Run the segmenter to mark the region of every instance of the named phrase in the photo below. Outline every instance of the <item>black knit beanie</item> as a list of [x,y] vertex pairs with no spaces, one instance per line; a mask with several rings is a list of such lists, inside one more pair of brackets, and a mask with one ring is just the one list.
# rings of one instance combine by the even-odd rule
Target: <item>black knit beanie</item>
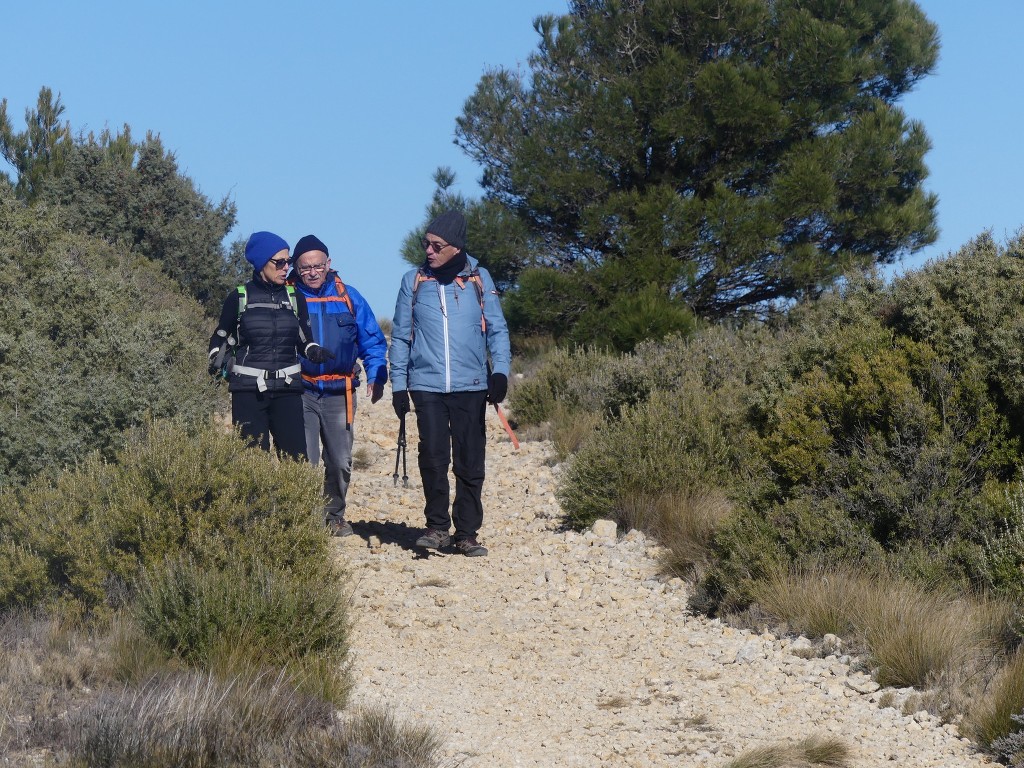
[[326,245],[314,235],[310,234],[303,237],[298,241],[293,251],[293,261],[297,261],[300,256],[309,251],[322,251],[325,255],[329,257],[329,252]]
[[426,233],[434,235],[442,239],[447,243],[461,250],[465,248],[466,242],[466,220],[462,214],[452,209],[441,214],[432,220],[426,229]]

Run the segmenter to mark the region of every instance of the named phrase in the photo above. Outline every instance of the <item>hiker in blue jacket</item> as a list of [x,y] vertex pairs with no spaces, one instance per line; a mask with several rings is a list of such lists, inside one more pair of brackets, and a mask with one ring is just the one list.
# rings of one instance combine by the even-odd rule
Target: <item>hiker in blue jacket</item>
[[293,252],[294,284],[307,303],[313,338],[334,355],[333,359],[320,363],[302,361],[303,415],[307,454],[315,467],[322,453],[325,470],[324,491],[327,500],[324,510],[325,522],[333,536],[348,536],[354,532],[345,517],[347,491],[351,480],[357,391],[360,384],[358,358],[365,368],[367,384],[366,394],[372,404],[381,399],[387,378],[387,342],[367,301],[351,286],[346,286],[331,266],[328,247],[314,235],[306,235],[299,240]]
[[[415,543],[422,548],[439,549],[451,543],[450,529],[454,521],[455,547],[468,557],[488,554],[477,538],[483,517],[481,496],[485,470],[485,411],[487,403],[501,403],[507,392],[511,355],[507,326],[491,275],[465,252],[466,219],[456,211],[446,211],[431,221],[422,240],[426,258],[421,266],[404,274],[396,304],[390,350],[394,411],[402,419],[414,404],[419,435],[418,460],[425,498],[426,531]],[[451,463],[456,480],[456,494],[449,513],[449,467]]]
[[278,453],[298,459],[306,458],[306,446],[301,424],[302,414],[300,360],[322,362],[330,358],[331,352],[320,347],[312,338],[305,300],[286,281],[289,259],[288,243],[274,233],[263,231],[250,235],[245,247],[245,258],[253,267],[252,279],[227,295],[219,321],[209,343],[209,373],[227,378],[232,396],[232,421],[251,444],[269,451],[271,434]]

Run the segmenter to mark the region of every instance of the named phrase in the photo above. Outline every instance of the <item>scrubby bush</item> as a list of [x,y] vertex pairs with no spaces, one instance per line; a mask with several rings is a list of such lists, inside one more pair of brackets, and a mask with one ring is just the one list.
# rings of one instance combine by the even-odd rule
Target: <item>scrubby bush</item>
[[520,423],[536,425],[555,418],[558,413],[592,413],[611,418],[617,416],[625,406],[638,404],[646,399],[651,389],[641,363],[631,355],[615,355],[592,348],[569,349],[559,347],[547,354],[543,363],[527,379],[518,383],[510,394],[510,406]]
[[[312,512],[322,505],[321,480],[309,464],[277,461],[265,452],[249,449],[237,436],[212,423],[195,432],[178,422],[156,421],[136,432],[110,463],[93,453],[75,469],[59,475],[53,483],[0,492],[0,546],[22,552],[19,578],[1,580],[0,608],[59,601],[72,604],[85,612],[105,612],[125,600],[125,592],[142,571],[187,553],[206,568],[217,569],[240,563],[260,563],[289,570],[299,578],[314,581],[328,562],[328,544]],[[38,574],[46,573],[45,584],[38,584]]]
[[656,392],[645,402],[624,409],[620,418],[602,427],[590,436],[569,464],[559,492],[559,498],[573,526],[584,527],[601,518],[623,519],[622,500],[641,493],[700,492],[705,489],[727,488],[734,485],[741,468],[733,445],[722,432],[714,402],[692,393],[681,402],[679,397]]
[[1018,480],[1015,484],[1006,488],[1004,494],[1006,502],[1004,516],[994,535],[987,538],[978,570],[986,586],[996,593],[1004,595],[1019,602],[1024,595],[1024,581],[1021,577],[1024,572],[1024,483]]
[[1024,436],[1024,330],[1024,314],[1019,310],[1024,303],[1024,238],[1019,234],[1002,247],[986,234],[980,236],[947,258],[935,261],[894,281],[885,304],[877,309],[887,325],[904,337],[927,341],[952,370],[976,366],[980,368],[993,403],[1008,420],[1016,437]]
[[1024,290],[1024,247],[1018,238],[1002,249],[983,236],[952,256],[887,285],[876,276],[852,276],[820,300],[796,306],[770,323],[740,329],[704,328],[689,338],[639,344],[631,354],[616,357],[593,351],[557,351],[514,393],[517,414],[527,422],[600,414],[585,439],[577,431],[561,450],[574,450],[559,493],[571,523],[582,527],[597,517],[625,517],[628,499],[670,497],[680,491],[724,495],[733,510],[715,530],[713,560],[697,593],[701,607],[735,610],[751,599],[749,585],[781,564],[805,566],[818,561],[892,567],[910,577],[1006,590],[1019,563],[1004,487],[1018,475],[1022,419],[1017,406],[1024,383],[1018,307]]
[[287,669],[299,689],[314,693],[327,700],[343,704],[349,688],[344,666],[350,627],[338,570],[326,562],[319,571],[300,575],[281,566],[235,561],[215,570],[187,555],[146,569],[129,611],[147,636],[191,666],[218,671],[227,680],[241,669],[258,668]]
[[46,470],[50,475],[74,464],[96,449],[109,459],[120,444],[124,432],[150,418],[174,417],[193,424],[205,421],[213,409],[217,396],[206,375],[202,341],[210,330],[198,304],[152,262],[85,236],[68,233],[58,217],[40,208],[28,208],[0,188],[0,258],[18,267],[5,284],[5,301],[0,304],[0,442],[0,487],[18,485]]

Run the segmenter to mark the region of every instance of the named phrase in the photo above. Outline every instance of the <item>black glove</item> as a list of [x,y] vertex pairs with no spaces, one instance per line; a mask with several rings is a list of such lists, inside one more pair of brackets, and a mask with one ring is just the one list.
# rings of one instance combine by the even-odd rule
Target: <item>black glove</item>
[[410,410],[410,399],[408,391],[399,391],[393,393],[392,402],[395,413],[401,420]]
[[211,376],[217,376],[220,371],[220,367],[216,364],[216,359],[218,355],[218,348],[210,349],[208,371]]
[[507,394],[508,384],[508,379],[504,374],[498,373],[494,373],[489,377],[488,384],[487,402],[494,404],[498,404],[502,402]]
[[315,343],[312,343],[306,347],[305,356],[310,362],[319,364],[324,363],[335,358],[334,353],[329,350]]

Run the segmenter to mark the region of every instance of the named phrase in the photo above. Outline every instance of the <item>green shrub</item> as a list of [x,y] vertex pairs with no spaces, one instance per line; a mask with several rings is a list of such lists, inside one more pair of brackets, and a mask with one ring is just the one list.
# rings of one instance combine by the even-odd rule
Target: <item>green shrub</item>
[[203,423],[212,411],[218,395],[209,383],[201,340],[209,334],[209,325],[198,304],[152,262],[97,240],[69,233],[57,215],[40,207],[28,209],[0,188],[0,258],[19,267],[17,278],[8,282],[0,309],[0,454],[0,488],[21,484],[44,471],[48,475],[37,482],[50,483],[57,471],[72,466],[95,449],[112,458],[126,430],[144,423],[147,418],[177,418],[192,424]]
[[884,551],[864,526],[852,520],[830,501],[808,498],[795,498],[772,506],[764,513],[748,506],[741,506],[714,537],[714,561],[698,585],[691,602],[694,608],[713,614],[741,611],[757,600],[759,583],[766,580],[770,583],[779,572],[785,572],[792,566],[803,569],[814,569],[823,564],[849,563],[866,567],[879,567],[885,563]]
[[295,571],[258,562],[234,561],[214,570],[190,557],[181,557],[147,569],[130,610],[146,635],[193,667],[218,669],[226,679],[239,667],[286,668],[301,688],[341,704],[348,688],[343,666],[348,647],[349,622],[338,570],[326,563],[321,571],[300,577]]
[[722,434],[713,402],[703,397],[676,398],[657,392],[646,402],[623,410],[621,419],[607,424],[592,435],[569,464],[559,490],[559,498],[571,524],[583,528],[600,518],[622,519],[622,500],[638,494],[657,495],[690,490],[732,488],[740,468],[731,442]]
[[927,342],[952,369],[980,366],[992,400],[1009,421],[1014,437],[1024,437],[1024,349],[1019,341],[1024,337],[1024,316],[1020,311],[1024,298],[1024,236],[1018,235],[1001,248],[988,233],[978,237],[947,258],[935,261],[894,281],[883,314],[887,325],[908,338]]
[[1024,483],[1018,481],[1005,491],[1006,505],[1002,523],[995,535],[985,541],[984,556],[980,569],[985,585],[997,593],[1006,595],[1019,601],[1024,595],[1024,526]]
[[[235,435],[212,423],[195,432],[176,422],[155,421],[133,435],[111,463],[93,454],[74,470],[60,474],[52,486],[42,485],[0,492],[0,544],[28,552],[22,572],[29,575],[0,595],[0,607],[43,600],[71,602],[83,611],[104,611],[124,601],[127,588],[144,569],[187,554],[208,569],[224,568],[236,562],[257,562],[290,570],[302,579],[313,579],[329,561],[329,544],[312,511],[322,506],[321,479],[309,464],[275,460],[270,454],[249,448]],[[46,584],[37,583],[40,561],[45,566]]]
[[629,387],[624,391],[619,390],[633,369],[630,356],[615,355],[593,349],[575,349],[556,348],[545,357],[532,376],[518,383],[510,395],[510,406],[521,423],[535,425],[553,419],[558,411],[609,414],[619,411],[624,403],[637,403],[645,399],[649,389]]

